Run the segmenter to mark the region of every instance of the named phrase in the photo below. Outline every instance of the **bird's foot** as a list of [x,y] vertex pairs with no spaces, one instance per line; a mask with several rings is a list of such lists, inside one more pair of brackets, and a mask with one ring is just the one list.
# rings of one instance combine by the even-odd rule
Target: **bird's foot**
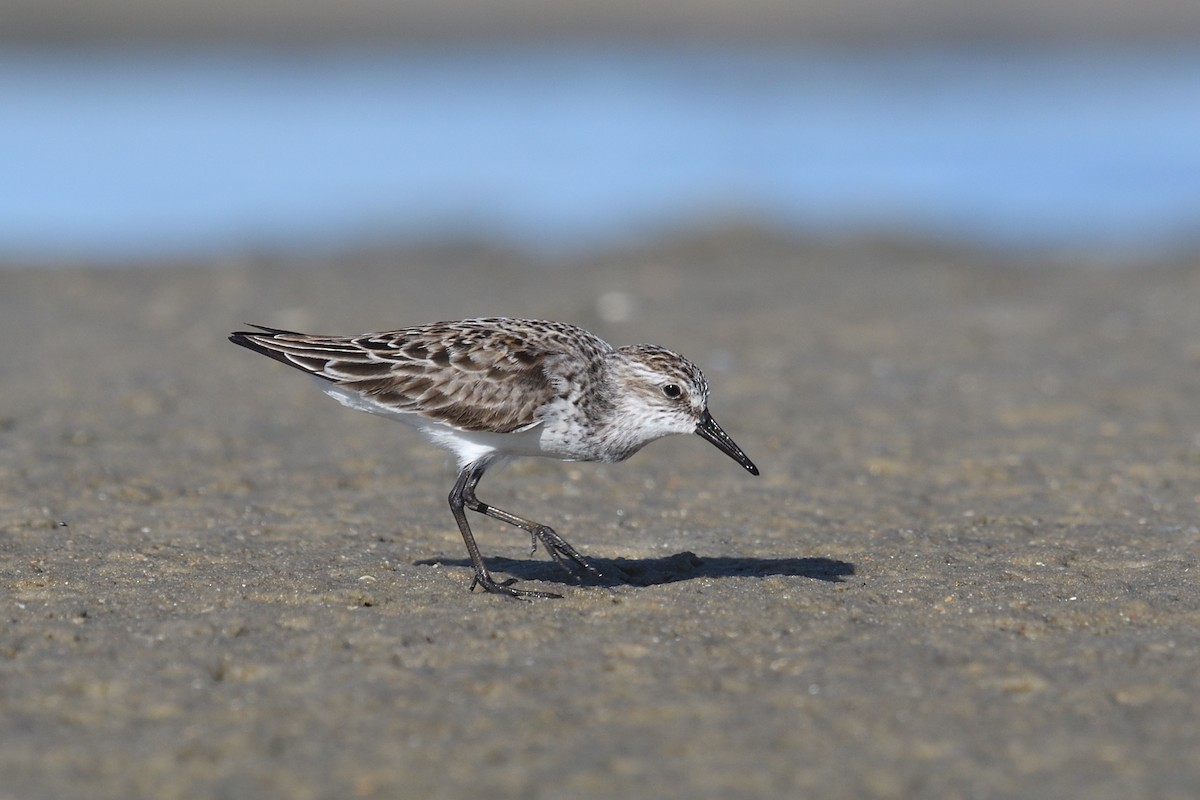
[[486,571],[476,573],[468,589],[473,592],[477,585],[482,588],[485,592],[499,594],[517,599],[540,598],[550,598],[561,599],[563,595],[547,592],[511,588],[512,584],[516,583],[516,578],[498,582]]
[[535,553],[540,540],[545,549],[555,563],[568,572],[574,572],[568,559],[581,569],[597,579],[603,579],[604,575],[594,567],[569,543],[548,526],[539,526],[531,532],[531,556]]

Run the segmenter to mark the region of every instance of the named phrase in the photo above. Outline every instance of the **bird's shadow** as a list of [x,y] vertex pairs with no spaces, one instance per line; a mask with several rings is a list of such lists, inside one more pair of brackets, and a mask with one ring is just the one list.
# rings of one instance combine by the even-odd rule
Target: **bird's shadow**
[[[835,583],[844,582],[845,577],[856,574],[853,563],[821,557],[799,558],[770,558],[700,557],[688,550],[672,555],[647,559],[591,559],[592,565],[601,573],[600,577],[576,573],[569,573],[552,562],[532,559],[519,560],[497,557],[487,558],[488,568],[521,581],[539,581],[552,583],[615,586],[625,585],[650,586],[702,578],[761,577],[776,575],[795,576]],[[412,562],[417,565],[445,565],[470,567],[469,559],[422,559]]]

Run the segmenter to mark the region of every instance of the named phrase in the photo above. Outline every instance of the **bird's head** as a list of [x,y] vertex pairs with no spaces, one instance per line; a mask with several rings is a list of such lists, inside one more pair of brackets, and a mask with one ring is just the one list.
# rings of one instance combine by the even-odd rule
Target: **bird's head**
[[611,378],[620,384],[619,399],[619,424],[628,425],[645,444],[668,435],[695,433],[713,444],[740,464],[753,475],[759,475],[757,467],[723,430],[708,411],[709,385],[700,369],[691,361],[679,354],[656,345],[641,344],[618,348],[618,359],[612,366]]

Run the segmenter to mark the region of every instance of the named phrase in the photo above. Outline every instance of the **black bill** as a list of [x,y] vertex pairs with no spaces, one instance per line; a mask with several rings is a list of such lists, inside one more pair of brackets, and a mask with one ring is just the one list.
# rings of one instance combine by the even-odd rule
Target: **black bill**
[[719,425],[706,409],[696,429],[696,433],[711,443],[740,464],[752,475],[759,475],[759,470],[755,465]]

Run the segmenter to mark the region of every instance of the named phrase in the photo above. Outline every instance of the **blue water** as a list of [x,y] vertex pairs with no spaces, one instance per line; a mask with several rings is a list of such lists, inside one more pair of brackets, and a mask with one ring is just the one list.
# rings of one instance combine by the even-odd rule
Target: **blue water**
[[264,250],[293,253],[366,244],[495,239],[535,249],[574,249],[618,243],[715,221],[752,221],[808,235],[895,234],[1014,249],[1073,248],[1131,253],[1160,251],[1200,244],[1200,47],[1147,48],[852,50],[678,46],[563,45],[298,51],[204,50],[0,50],[0,261],[119,260],[206,256]]

